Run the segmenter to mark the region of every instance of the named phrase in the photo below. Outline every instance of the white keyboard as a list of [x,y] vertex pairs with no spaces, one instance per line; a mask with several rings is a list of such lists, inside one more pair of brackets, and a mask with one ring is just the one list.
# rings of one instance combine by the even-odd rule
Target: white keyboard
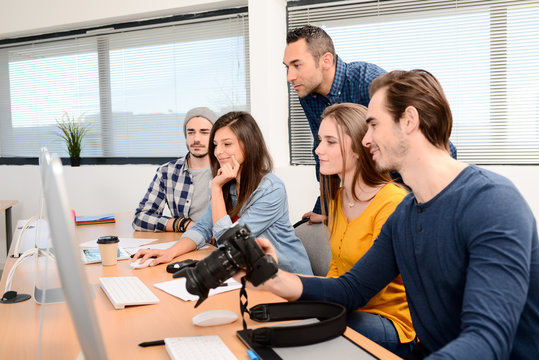
[[169,356],[173,360],[180,360],[184,359],[195,360],[206,360],[210,359],[215,360],[238,360],[224,343],[218,335],[211,335],[209,336],[177,337],[175,338],[165,338],[165,347]]
[[113,305],[115,309],[123,309],[127,306],[132,305],[137,305],[154,304],[160,301],[139,278],[135,276],[126,276],[124,277],[99,277],[101,287]]

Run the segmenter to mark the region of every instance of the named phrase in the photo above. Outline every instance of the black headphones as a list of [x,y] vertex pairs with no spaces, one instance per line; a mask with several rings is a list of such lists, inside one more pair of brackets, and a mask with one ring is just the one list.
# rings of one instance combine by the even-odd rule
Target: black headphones
[[253,329],[247,329],[245,326],[243,330],[237,332],[239,337],[251,343],[263,346],[270,346],[283,347],[308,345],[325,341],[332,339],[343,334],[346,328],[346,309],[341,305],[329,302],[315,301],[299,301],[295,302],[289,302],[262,304],[257,305],[251,308],[248,312],[251,319],[260,322],[264,322],[318,318],[319,322],[302,325],[292,326],[278,326],[264,327]]

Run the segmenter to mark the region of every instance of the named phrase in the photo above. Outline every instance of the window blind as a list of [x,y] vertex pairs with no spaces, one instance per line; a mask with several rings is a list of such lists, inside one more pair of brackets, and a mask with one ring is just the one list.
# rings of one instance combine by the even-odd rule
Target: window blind
[[233,110],[249,110],[248,20],[245,12],[142,27],[89,31],[86,35],[17,45],[0,48],[0,119],[1,128],[0,149],[2,157],[36,157],[41,146],[47,146],[50,151],[67,157],[67,149],[58,134],[56,122],[64,112],[89,124],[91,128],[83,141],[81,157],[177,157],[186,153],[183,125],[185,113],[193,107],[206,106],[220,114]]
[[[419,68],[428,70],[436,76],[443,86],[453,113],[453,128],[451,140],[457,148],[459,159],[470,163],[481,164],[539,164],[539,3],[535,1],[452,1],[434,0],[422,1],[391,0],[387,1],[346,1],[288,4],[288,25],[290,29],[307,24],[322,26],[333,39],[337,53],[345,62],[362,61],[374,63],[389,71],[397,69],[409,70]],[[312,135],[294,90],[290,88],[291,164],[315,164],[312,155]]]

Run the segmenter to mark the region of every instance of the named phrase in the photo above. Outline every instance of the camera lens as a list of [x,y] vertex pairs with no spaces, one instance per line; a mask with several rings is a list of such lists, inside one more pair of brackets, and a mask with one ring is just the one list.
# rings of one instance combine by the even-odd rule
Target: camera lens
[[209,290],[218,286],[236,273],[239,269],[245,265],[241,252],[233,248],[224,246],[220,247],[204,259],[198,262],[195,267],[189,267],[181,270],[177,277],[183,276],[187,278],[186,283],[186,288],[189,293],[199,296],[199,300],[195,306],[196,307],[208,297]]
[[210,289],[218,286],[233,275],[237,273],[239,269],[245,267],[246,273],[246,279],[256,286],[262,283],[276,274],[278,269],[277,265],[273,258],[269,255],[265,255],[253,238],[247,225],[233,226],[221,236],[219,247],[204,259],[200,261],[193,267],[187,267],[175,273],[173,277],[186,277],[186,288],[190,294],[199,296],[199,299],[195,306],[196,307],[204,301],[207,297]]

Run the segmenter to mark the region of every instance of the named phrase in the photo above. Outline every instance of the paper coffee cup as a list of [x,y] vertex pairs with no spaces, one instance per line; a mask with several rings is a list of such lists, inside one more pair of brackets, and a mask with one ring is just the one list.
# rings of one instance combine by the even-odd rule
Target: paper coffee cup
[[98,238],[97,242],[99,249],[101,257],[102,265],[106,266],[115,265],[117,264],[117,258],[118,246],[119,240],[117,236],[104,236],[99,238]]

